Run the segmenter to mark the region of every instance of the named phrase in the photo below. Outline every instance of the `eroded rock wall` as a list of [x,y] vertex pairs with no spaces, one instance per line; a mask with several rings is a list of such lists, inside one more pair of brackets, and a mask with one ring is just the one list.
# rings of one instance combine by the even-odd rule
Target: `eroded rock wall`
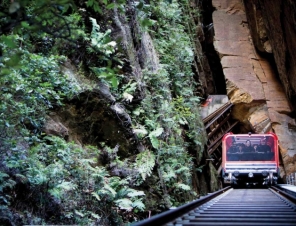
[[[241,131],[246,132],[253,131],[257,133],[275,132],[279,138],[279,144],[283,165],[281,172],[281,176],[296,171],[296,144],[295,120],[291,117],[293,110],[287,97],[286,92],[292,100],[293,90],[287,86],[293,86],[292,82],[289,82],[290,75],[286,69],[281,68],[284,64],[277,66],[283,86],[278,78],[277,73],[270,60],[260,54],[255,47],[253,43],[259,46],[258,49],[266,52],[270,52],[272,47],[273,53],[282,51],[276,46],[280,43],[284,43],[280,37],[272,41],[266,37],[266,34],[271,34],[276,31],[260,30],[264,26],[262,18],[253,23],[249,23],[249,17],[247,18],[243,2],[239,0],[213,0],[212,3],[215,10],[213,13],[213,20],[215,32],[214,41],[214,46],[220,57],[224,75],[226,80],[227,94],[232,102],[235,104],[233,116],[241,122],[242,126]],[[285,61],[279,53],[275,56],[276,62]],[[261,31],[255,37],[253,29],[250,33],[249,27],[257,29]],[[262,11],[253,11],[253,15],[262,15]],[[272,23],[273,17],[270,15],[265,17],[270,19],[269,23]],[[284,52],[289,54],[285,46]],[[269,2],[270,5],[277,4]],[[276,14],[274,10],[270,12]]]
[[295,40],[296,34],[296,19],[295,15],[296,7],[296,2],[292,0],[275,0],[271,1],[267,0],[244,0],[252,37],[255,45],[258,50],[262,52],[272,53],[274,57],[279,76],[284,88],[286,94],[295,108],[296,106],[296,81],[295,77],[296,71],[296,44]]

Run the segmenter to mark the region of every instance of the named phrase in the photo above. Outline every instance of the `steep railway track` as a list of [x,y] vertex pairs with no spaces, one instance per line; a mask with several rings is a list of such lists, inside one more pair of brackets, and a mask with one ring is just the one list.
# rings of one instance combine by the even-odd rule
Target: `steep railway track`
[[[279,226],[296,225],[296,196],[295,192],[292,194],[278,187],[272,186],[273,187],[262,189],[235,189],[227,187],[177,208],[160,214],[134,224],[133,226],[158,226],[162,225],[173,226],[194,226],[192,225],[215,226],[223,225],[232,226],[267,226],[271,226],[275,225]],[[224,100],[224,104],[220,102],[218,107],[209,106],[205,111],[206,115],[203,120],[208,137],[207,150],[213,161],[214,165],[220,174],[222,155],[222,139],[225,134],[232,131],[238,122],[232,119],[231,115],[232,103]]]
[[228,187],[219,191],[180,207],[155,216],[151,218],[135,224],[134,226],[154,226],[158,225],[177,226],[191,226],[195,225],[216,226],[222,225],[237,226],[242,226],[254,225],[258,226],[275,225],[279,226],[296,225],[296,198],[290,195],[286,196],[284,191],[280,191],[278,188],[274,187],[267,189],[233,189]]
[[233,104],[229,101],[223,105],[203,119],[203,120],[208,138],[207,145],[207,151],[213,161],[213,164],[219,174],[221,169],[222,153],[222,139],[225,134],[232,131],[234,127],[238,124],[238,121],[232,119],[231,115],[231,111]]

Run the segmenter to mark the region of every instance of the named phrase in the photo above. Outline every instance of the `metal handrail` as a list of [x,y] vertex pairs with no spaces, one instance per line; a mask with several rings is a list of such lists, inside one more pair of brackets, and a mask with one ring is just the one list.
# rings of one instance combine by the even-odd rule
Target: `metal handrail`
[[227,187],[222,189],[206,196],[199,199],[183,205],[175,209],[171,210],[169,210],[160,214],[154,216],[148,219],[132,224],[132,226],[157,226],[165,224],[170,222],[188,212],[198,207],[226,191],[232,187],[229,186]]

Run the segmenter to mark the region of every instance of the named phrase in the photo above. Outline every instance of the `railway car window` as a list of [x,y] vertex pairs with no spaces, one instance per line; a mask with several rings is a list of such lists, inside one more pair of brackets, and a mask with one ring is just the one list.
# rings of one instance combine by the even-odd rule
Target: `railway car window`
[[275,147],[275,141],[273,136],[269,135],[254,135],[250,136],[246,135],[235,135],[231,136],[228,136],[225,141],[226,157],[226,161],[275,161],[275,152],[277,151],[277,147]]

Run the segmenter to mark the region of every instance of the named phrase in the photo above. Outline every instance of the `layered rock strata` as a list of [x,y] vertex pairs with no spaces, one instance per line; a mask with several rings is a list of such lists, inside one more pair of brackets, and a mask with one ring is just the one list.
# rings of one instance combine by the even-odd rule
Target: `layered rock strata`
[[250,29],[253,40],[256,47],[259,51],[273,54],[279,76],[284,88],[286,94],[295,108],[296,106],[296,82],[295,78],[296,68],[296,44],[295,40],[296,34],[296,20],[295,16],[296,6],[296,2],[292,0],[284,0],[286,1],[278,0],[244,0]]
[[[281,176],[287,175],[296,171],[296,141],[295,120],[288,115],[292,115],[292,110],[286,97],[285,92],[275,70],[268,60],[261,56],[256,51],[251,38],[247,19],[243,3],[239,0],[212,0],[213,7],[216,9],[213,13],[213,20],[215,32],[214,43],[215,48],[220,57],[223,70],[226,81],[227,93],[230,99],[235,105],[233,115],[235,118],[242,122],[243,127],[242,132],[254,131],[256,133],[275,132],[279,138],[279,146],[283,162],[283,166],[281,170]],[[269,43],[265,39],[265,48],[270,50]]]

